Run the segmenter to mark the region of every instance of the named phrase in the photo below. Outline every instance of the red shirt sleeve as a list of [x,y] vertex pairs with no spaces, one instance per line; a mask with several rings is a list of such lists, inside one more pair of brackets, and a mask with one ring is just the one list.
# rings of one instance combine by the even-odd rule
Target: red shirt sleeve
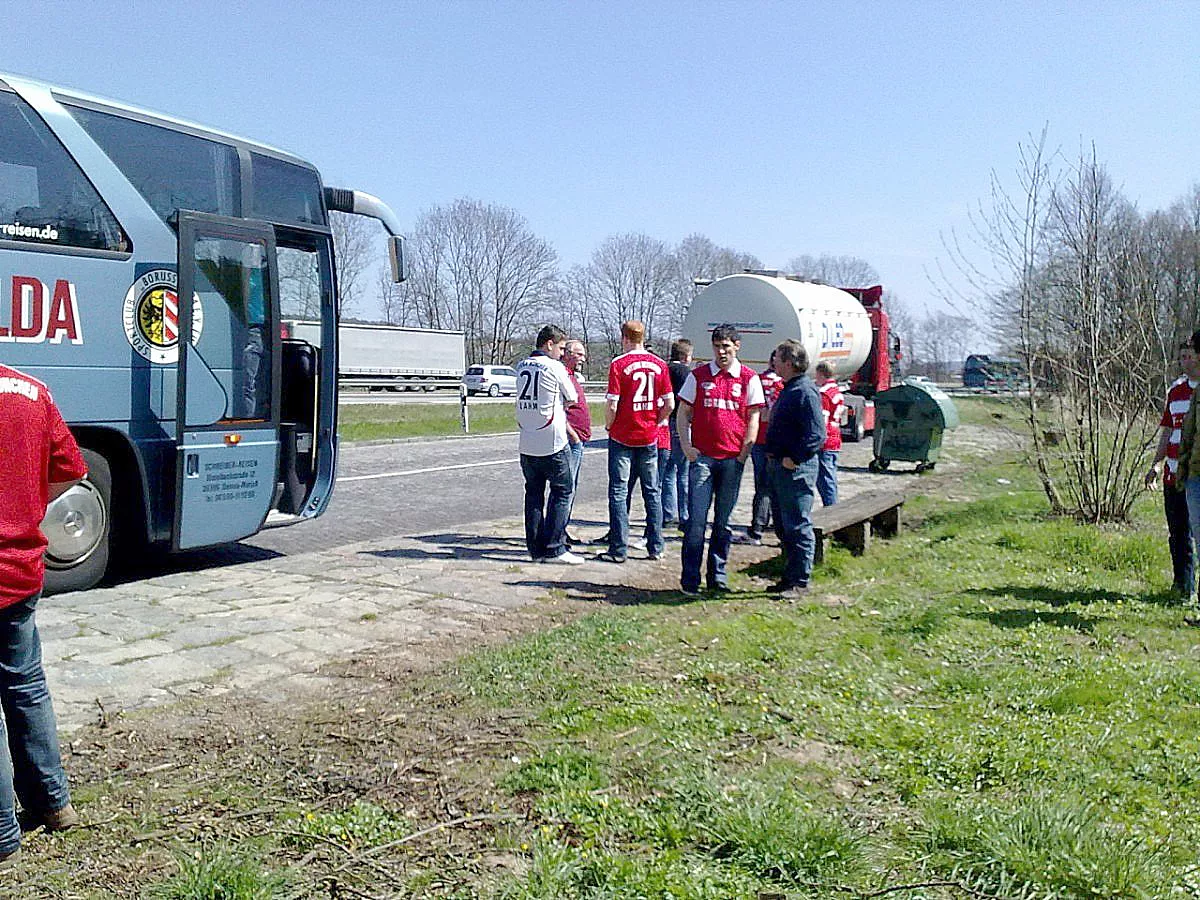
[[52,484],[74,481],[83,478],[87,473],[87,468],[74,438],[62,418],[52,400],[49,404],[48,419],[49,449],[48,481]]
[[621,397],[621,388],[618,368],[614,360],[610,365],[608,376],[607,398],[611,400]]

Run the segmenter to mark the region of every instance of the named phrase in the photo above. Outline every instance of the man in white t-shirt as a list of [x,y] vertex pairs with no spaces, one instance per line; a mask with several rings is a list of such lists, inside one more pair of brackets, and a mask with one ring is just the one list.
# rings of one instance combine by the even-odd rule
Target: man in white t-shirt
[[565,534],[573,488],[571,457],[567,430],[566,407],[578,400],[577,392],[565,367],[560,361],[568,337],[558,326],[546,325],[537,335],[537,350],[517,366],[516,418],[519,429],[520,460],[525,483],[524,519],[528,551],[535,562],[576,565],[585,561],[565,548]]

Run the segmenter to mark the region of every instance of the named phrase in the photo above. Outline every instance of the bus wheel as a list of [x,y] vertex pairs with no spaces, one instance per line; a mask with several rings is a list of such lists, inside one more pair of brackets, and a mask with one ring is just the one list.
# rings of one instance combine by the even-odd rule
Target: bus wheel
[[106,459],[94,451],[83,449],[82,454],[88,468],[88,474],[84,481],[73,487],[50,505],[42,525],[49,542],[46,552],[45,593],[49,594],[88,589],[96,585],[103,577],[108,565],[112,527],[112,483],[110,467]]

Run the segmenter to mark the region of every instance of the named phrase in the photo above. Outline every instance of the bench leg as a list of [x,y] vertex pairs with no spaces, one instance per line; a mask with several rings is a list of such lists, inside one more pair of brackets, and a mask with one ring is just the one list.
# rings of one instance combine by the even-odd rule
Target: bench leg
[[895,537],[899,532],[901,523],[900,518],[901,506],[896,506],[879,514],[872,519],[872,530],[882,537]]
[[824,548],[826,535],[822,529],[814,527],[813,531],[814,537],[814,552],[813,563],[814,567],[823,563],[824,553]]
[[843,528],[836,533],[836,537],[839,542],[848,547],[853,555],[863,555],[869,546],[871,529],[869,521],[863,521]]

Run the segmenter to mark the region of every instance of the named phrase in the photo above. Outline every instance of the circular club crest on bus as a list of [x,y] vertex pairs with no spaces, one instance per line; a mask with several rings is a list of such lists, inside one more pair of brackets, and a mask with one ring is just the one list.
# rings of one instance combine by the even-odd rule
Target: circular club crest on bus
[[[179,320],[179,303],[177,291],[177,273],[167,269],[149,270],[138,278],[126,293],[123,308],[123,321],[125,333],[133,349],[146,359],[158,364],[175,364],[178,358]],[[203,325],[203,313],[199,297],[193,295],[192,344],[196,344],[200,337]]]

